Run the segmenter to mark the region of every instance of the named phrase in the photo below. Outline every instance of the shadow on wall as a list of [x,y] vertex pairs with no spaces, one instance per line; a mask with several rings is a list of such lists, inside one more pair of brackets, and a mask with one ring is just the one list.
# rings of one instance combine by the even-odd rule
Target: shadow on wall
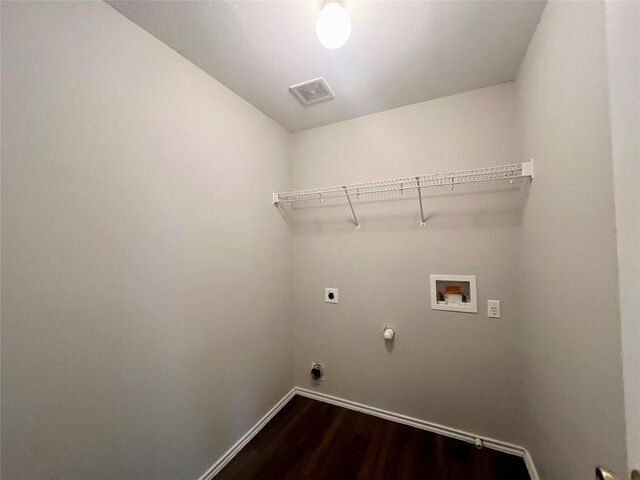
[[[522,209],[528,190],[529,181],[525,181],[518,184],[488,188],[476,186],[462,188],[452,191],[446,188],[423,193],[423,205],[426,225],[421,227],[419,199],[415,191],[405,192],[404,196],[397,192],[389,193],[363,199],[352,198],[353,206],[362,230],[373,232],[427,230],[462,230],[472,228],[502,228],[517,227],[521,225]],[[346,198],[325,199],[321,204],[317,202],[302,202],[295,204],[279,204],[277,208],[294,233],[301,235],[311,235],[325,233],[355,233],[355,222]]]

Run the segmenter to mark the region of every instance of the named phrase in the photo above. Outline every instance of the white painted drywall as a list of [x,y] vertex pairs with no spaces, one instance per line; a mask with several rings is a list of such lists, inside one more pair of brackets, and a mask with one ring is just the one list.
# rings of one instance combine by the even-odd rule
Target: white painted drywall
[[[544,479],[590,478],[596,463],[623,471],[625,462],[617,265],[627,265],[631,191],[627,186],[628,121],[621,99],[630,79],[615,65],[631,52],[606,30],[603,4],[549,4],[517,81],[288,135],[289,133],[103,3],[3,3],[2,8],[2,428],[2,469],[6,477],[119,478],[196,478],[290,388],[294,343],[296,384],[357,401],[530,447]],[[528,197],[507,187],[435,192],[425,198],[427,226],[420,228],[417,199],[356,202],[363,230],[355,232],[345,203],[285,212],[294,234],[292,268],[289,227],[267,200],[272,190],[297,188],[523,161],[535,156],[538,175]],[[429,309],[428,273],[477,274],[480,314],[437,312]],[[312,360],[326,363],[325,381],[311,385],[307,371]],[[486,319],[486,299],[502,299],[502,319]],[[623,320],[633,286],[620,268]],[[633,361],[633,323],[625,323],[625,359]],[[323,303],[324,286],[341,288],[339,305]],[[382,327],[393,326],[398,334],[392,346],[382,340]],[[615,212],[611,160],[612,137],[617,208]],[[619,260],[616,256],[614,215],[617,219]],[[291,324],[289,306],[291,287],[295,324]],[[613,129],[609,129],[609,80]]]
[[[348,42],[341,49],[333,50],[323,47],[317,39],[315,25],[321,4],[318,0],[276,1],[150,1],[108,0],[115,8],[292,131],[302,130],[397,107],[513,80],[545,3],[539,0],[510,2],[374,2],[350,0],[344,4],[351,17],[353,28]],[[310,108],[303,106],[289,90],[289,86],[310,80],[322,75],[336,94],[336,100],[319,103]]]
[[[416,196],[395,202],[356,201],[355,207],[363,229],[355,232],[346,202],[287,211],[294,230],[294,267],[295,379],[297,385],[445,425],[519,443],[522,409],[520,364],[516,344],[519,324],[515,289],[520,220],[520,190],[495,190],[483,184],[479,192],[439,190],[425,197],[425,213],[430,216],[425,227],[419,227],[419,208]],[[292,159],[292,184],[296,189],[526,161],[516,155],[515,107],[513,83],[498,85],[293,134]],[[429,279],[430,274],[476,274],[480,314],[446,312],[430,310]],[[325,380],[314,386],[309,377],[310,361],[326,363]],[[502,299],[502,319],[486,318],[486,299]],[[323,303],[324,287],[340,288],[339,305]],[[387,324],[397,330],[393,348],[383,342],[382,331]]]
[[197,478],[292,387],[291,325],[287,294],[290,289],[290,232],[269,201],[272,190],[288,188],[290,133],[103,2],[2,2],[2,478],[127,479],[160,479]]
[[625,383],[625,403],[627,438],[627,449],[629,468],[640,469],[640,227],[640,53],[638,49],[640,42],[640,2],[609,1],[605,3],[607,37],[613,166],[615,194],[620,309],[622,330],[623,364]]
[[625,470],[625,436],[614,202],[604,4],[600,2],[549,2],[524,59],[516,84],[522,141],[520,153],[535,158],[536,176],[525,206],[520,254],[525,398],[525,445],[530,451],[544,480],[593,478],[595,465],[601,464],[621,473]]

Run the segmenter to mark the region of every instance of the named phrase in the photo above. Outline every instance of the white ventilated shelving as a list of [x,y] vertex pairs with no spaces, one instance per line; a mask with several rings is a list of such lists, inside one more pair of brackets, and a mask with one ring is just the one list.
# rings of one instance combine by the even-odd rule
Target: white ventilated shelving
[[407,177],[326,187],[286,192],[273,193],[273,204],[285,203],[292,204],[299,202],[317,201],[321,202],[326,199],[346,197],[354,218],[356,229],[360,228],[353,206],[352,197],[359,198],[383,193],[412,191],[417,190],[420,203],[421,217],[421,225],[425,225],[422,201],[422,193],[423,189],[448,187],[453,188],[458,185],[505,180],[511,180],[524,177],[533,178],[533,160],[528,162],[466,170],[437,173]]

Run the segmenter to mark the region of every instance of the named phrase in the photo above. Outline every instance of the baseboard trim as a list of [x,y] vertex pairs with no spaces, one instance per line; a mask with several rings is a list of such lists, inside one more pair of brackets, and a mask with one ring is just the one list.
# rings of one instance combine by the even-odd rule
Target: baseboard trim
[[211,480],[232,460],[253,437],[280,411],[296,394],[296,388],[293,388],[273,407],[246,433],[228,450],[198,479],[201,480]]
[[540,480],[538,473],[532,458],[528,450],[524,449],[525,453],[524,457],[524,461],[528,471],[531,480]]
[[475,443],[477,439],[482,440],[483,446],[487,448],[522,457],[527,468],[531,480],[540,480],[531,455],[525,448],[505,442],[482,436],[389,411],[300,387],[294,387],[246,433],[209,468],[206,473],[201,476],[198,480],[212,480],[263,427],[297,394],[305,397],[332,404],[410,426],[470,443]]

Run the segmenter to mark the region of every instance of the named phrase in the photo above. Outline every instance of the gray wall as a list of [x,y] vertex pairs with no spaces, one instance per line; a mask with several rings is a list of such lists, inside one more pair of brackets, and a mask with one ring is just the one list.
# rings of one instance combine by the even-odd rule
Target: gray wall
[[[549,3],[517,81],[291,134],[103,3],[2,3],[2,478],[197,478],[295,384],[468,431],[524,445],[531,450],[544,480],[590,479],[596,463],[624,471],[625,452],[611,135],[608,94],[605,19],[602,3]],[[508,185],[432,191],[426,198],[427,227],[420,227],[416,196],[355,201],[362,229],[355,232],[345,201],[283,210],[285,220],[266,200],[275,189],[301,188],[525,161],[534,156],[537,176],[530,190]],[[440,312],[429,309],[429,273],[476,274],[478,279],[479,314]],[[307,372],[311,360],[325,362],[326,380],[311,384]],[[502,299],[502,319],[486,318],[486,299]],[[323,303],[324,287],[340,288],[339,305]],[[380,331],[388,324],[398,331],[393,347],[385,344]]]
[[160,479],[197,478],[293,386],[290,313],[286,293],[291,289],[290,232],[269,201],[272,190],[288,188],[290,133],[104,3],[2,3],[2,478],[127,479]]
[[607,69],[604,4],[594,2],[549,2],[522,65],[516,84],[522,132],[521,154],[536,158],[536,177],[525,206],[521,255],[523,343],[525,390],[525,445],[529,448],[544,480],[592,479],[594,465],[605,464],[621,473],[625,470],[624,418],[614,205]]
[[[519,356],[516,348],[518,321],[515,285],[522,192],[484,185],[471,195],[469,189],[433,191],[425,200],[427,226],[420,228],[418,198],[388,202],[355,201],[362,229],[355,232],[346,202],[286,211],[294,231],[294,260],[295,384],[464,430],[519,443],[522,401]],[[514,86],[507,83],[293,134],[292,185],[301,188],[512,163],[525,160],[516,154]],[[429,309],[429,278],[431,274],[477,274],[479,303],[479,314],[443,312]],[[311,360],[326,364],[326,379],[318,385],[311,385],[308,372]],[[486,318],[486,299],[502,299],[502,319]],[[387,349],[381,334],[385,324],[394,327],[398,333],[392,350]],[[323,302],[324,287],[340,288],[340,304],[334,305]]]
[[629,467],[640,470],[640,195],[639,187],[640,183],[640,55],[637,50],[640,43],[640,2],[617,2],[604,3],[607,22],[607,54],[608,58],[612,148],[614,177],[620,308],[621,319],[625,386],[625,406],[627,437],[627,450]]

